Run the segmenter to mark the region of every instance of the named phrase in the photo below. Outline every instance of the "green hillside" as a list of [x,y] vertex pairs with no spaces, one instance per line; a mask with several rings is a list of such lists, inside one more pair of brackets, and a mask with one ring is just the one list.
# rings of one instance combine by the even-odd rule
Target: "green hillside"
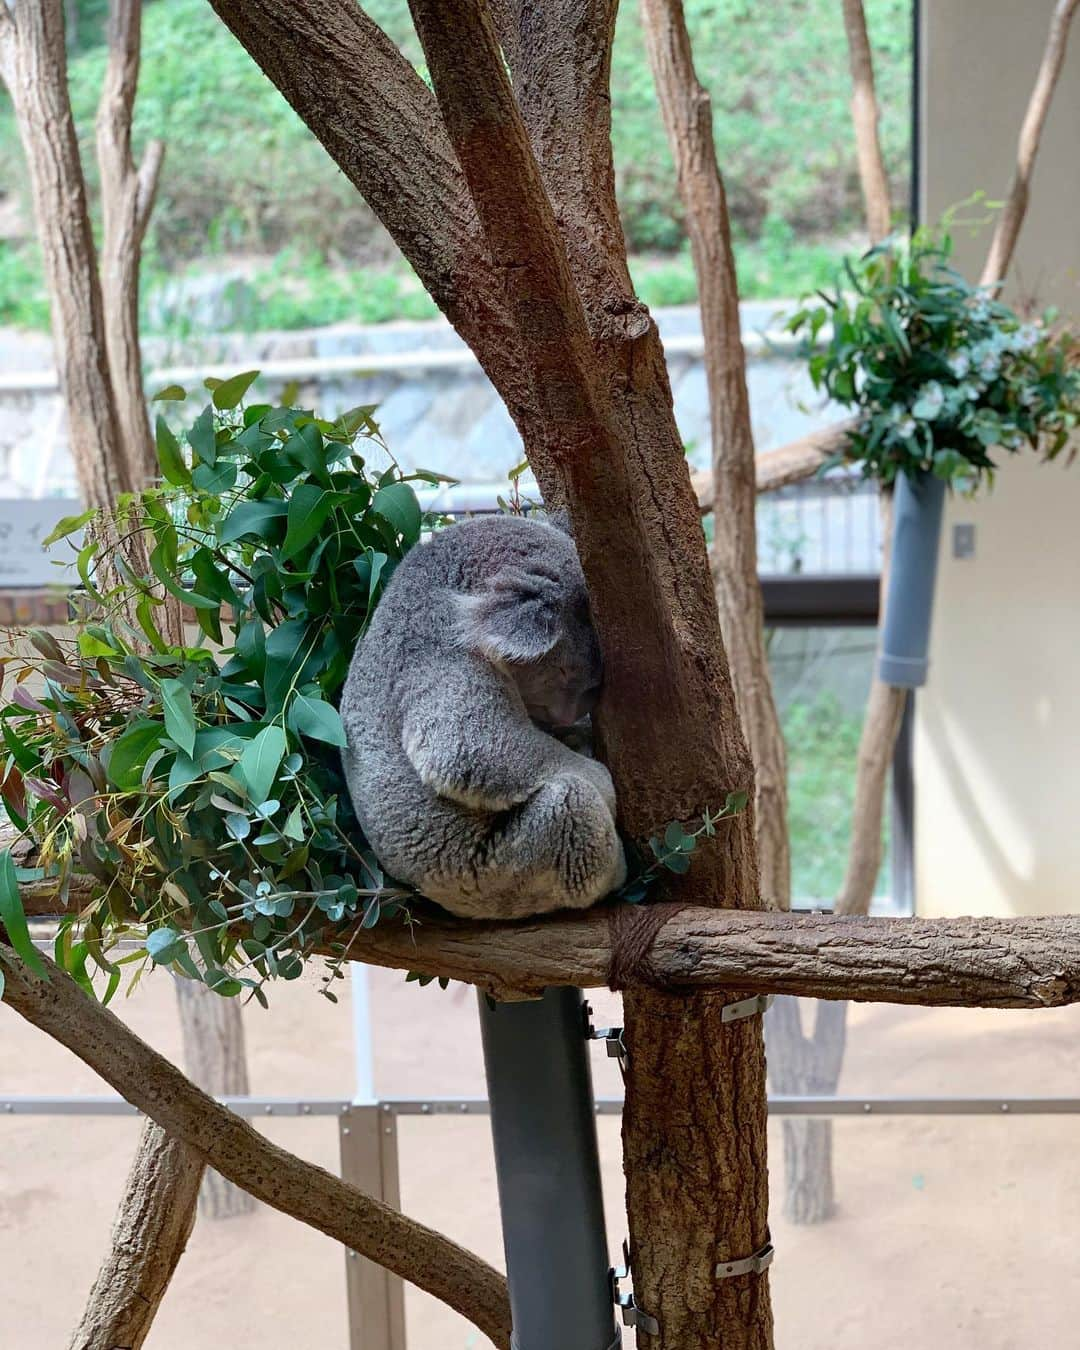
[[[180,268],[212,268],[238,256],[264,259],[239,322],[293,324],[427,311],[427,306],[359,197],[203,0],[151,0],[146,9],[136,138],[161,136],[169,146],[145,264],[150,288]],[[835,0],[792,0],[767,6],[740,0],[686,0],[700,73],[713,92],[717,141],[738,236],[742,284],[747,295],[789,294],[827,274],[840,238],[858,229],[859,209],[848,107],[849,89],[840,7]],[[637,6],[629,0],[620,17],[614,60],[612,121],[621,205],[646,297],[656,302],[686,300],[693,295],[672,171],[643,47]],[[909,113],[910,5],[902,0],[867,0],[868,15],[878,56],[884,142],[900,203],[905,189]],[[81,0],[71,62],[72,96],[91,180],[93,176],[93,119],[104,60],[100,39],[105,0]],[[16,240],[0,245],[0,321],[42,322],[44,312],[32,248]],[[420,59],[404,0],[372,0],[365,8],[414,59]],[[19,194],[25,173],[11,117],[0,108],[0,183]]]

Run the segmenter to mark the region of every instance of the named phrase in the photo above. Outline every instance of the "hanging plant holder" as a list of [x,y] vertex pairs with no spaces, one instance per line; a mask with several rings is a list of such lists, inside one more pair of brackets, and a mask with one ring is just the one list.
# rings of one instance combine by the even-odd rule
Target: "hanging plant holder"
[[902,472],[897,478],[894,496],[892,557],[878,663],[878,676],[884,683],[901,688],[918,688],[925,684],[928,670],[928,647],[947,482],[926,472],[913,478]]

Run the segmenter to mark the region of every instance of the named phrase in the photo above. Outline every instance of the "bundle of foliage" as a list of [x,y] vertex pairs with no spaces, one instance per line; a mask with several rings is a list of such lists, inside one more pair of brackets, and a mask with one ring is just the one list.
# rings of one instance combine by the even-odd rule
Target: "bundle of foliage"
[[1080,418],[1080,368],[1075,361],[1075,336],[1055,331],[1052,311],[1037,322],[1026,322],[996,297],[992,288],[971,286],[950,264],[952,245],[950,237],[921,228],[910,237],[892,237],[854,261],[848,260],[833,292],[819,292],[822,304],[804,307],[788,321],[791,331],[806,334],[812,345],[828,322],[832,329],[823,347],[810,356],[809,367],[815,386],[858,413],[856,426],[841,458],[861,464],[864,474],[890,484],[901,471],[913,477],[926,473],[971,488],[994,470],[993,450],[1017,451],[1027,444],[1052,459],[1066,446]]
[[[248,990],[261,1002],[266,979],[300,975],[306,950],[333,925],[342,938],[324,979],[324,993],[347,956],[349,935],[388,916],[408,917],[409,892],[385,879],[353,819],[338,762],[345,735],[335,705],[353,649],[394,566],[420,536],[424,517],[409,479],[434,480],[437,475],[371,471],[364,456],[371,445],[387,458],[369,408],[359,408],[330,423],[291,406],[240,405],[255,373],[212,384],[212,398],[179,441],[160,417],[156,437],[164,484],[126,503],[117,521],[96,521],[90,514],[62,521],[53,538],[88,532],[76,559],[91,611],[68,641],[39,630],[28,634],[35,656],[4,658],[15,688],[0,717],[7,757],[1,791],[9,818],[35,843],[34,869],[16,869],[9,852],[0,856],[0,917],[28,962],[39,965],[20,908],[17,881],[56,876],[65,890],[74,874],[92,879],[91,898],[76,927],[65,919],[56,944],[57,961],[88,987],[95,967],[106,972],[110,997],[126,962],[166,964],[228,996]],[[167,592],[193,610],[202,638],[196,646],[174,646],[163,638],[157,616]],[[118,942],[146,925],[145,950],[114,957]],[[180,401],[185,392],[173,387],[162,396]]]

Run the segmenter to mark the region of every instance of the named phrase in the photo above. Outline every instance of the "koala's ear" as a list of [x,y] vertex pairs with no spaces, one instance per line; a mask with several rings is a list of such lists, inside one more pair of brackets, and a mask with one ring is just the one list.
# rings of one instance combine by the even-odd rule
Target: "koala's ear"
[[507,565],[487,581],[482,589],[473,594],[456,594],[454,598],[462,643],[468,649],[496,663],[526,664],[539,661],[551,650],[558,638],[560,591],[555,578]]

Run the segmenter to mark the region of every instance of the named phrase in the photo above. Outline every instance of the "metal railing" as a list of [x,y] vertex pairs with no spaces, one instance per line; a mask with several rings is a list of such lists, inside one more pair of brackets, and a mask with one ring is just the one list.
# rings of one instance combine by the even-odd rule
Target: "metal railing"
[[[400,1172],[398,1122],[403,1117],[488,1117],[489,1101],[476,1097],[400,1098],[361,1100],[332,1097],[218,1097],[230,1110],[249,1118],[296,1119],[332,1116],[337,1121],[341,1178],[395,1208],[400,1208]],[[1006,1097],[794,1096],[776,1095],[768,1097],[769,1114],[777,1117],[1012,1116],[1080,1115],[1080,1097]],[[346,1251],[345,1272],[350,1350],[407,1350],[403,1280],[353,1252]],[[28,1095],[0,1097],[0,1116],[120,1117],[144,1114],[117,1095]],[[623,1105],[621,1098],[600,1098],[595,1103],[597,1116],[619,1116]]]

